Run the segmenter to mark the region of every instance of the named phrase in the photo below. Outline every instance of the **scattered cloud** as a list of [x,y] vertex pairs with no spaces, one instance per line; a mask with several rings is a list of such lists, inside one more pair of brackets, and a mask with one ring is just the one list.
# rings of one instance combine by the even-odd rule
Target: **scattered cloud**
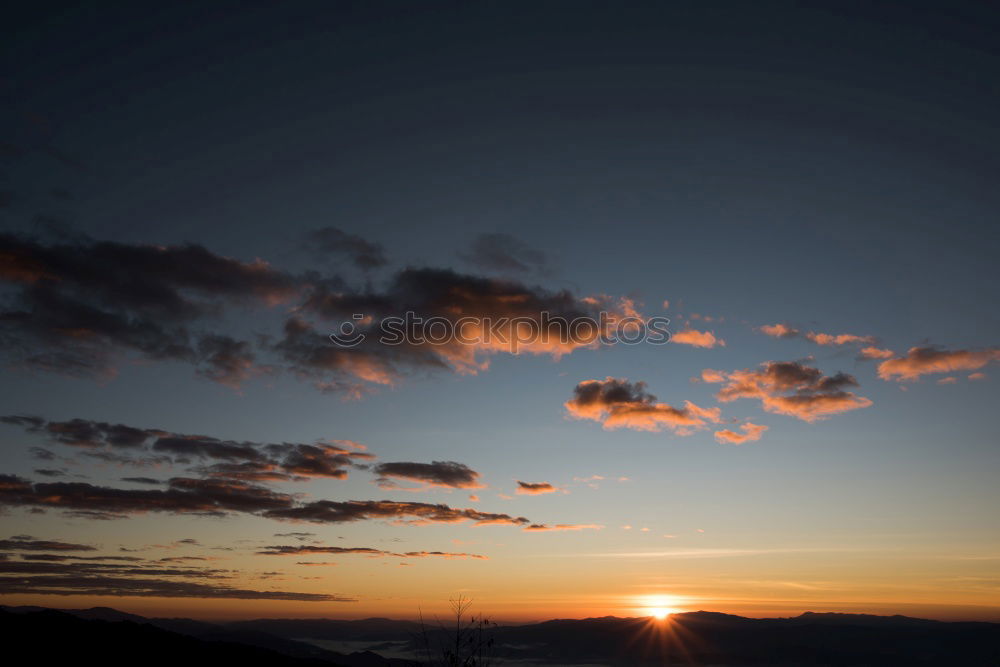
[[429,487],[439,487],[465,489],[475,489],[485,487],[479,481],[480,474],[463,464],[451,461],[434,461],[430,463],[398,462],[389,462],[377,464],[372,467],[372,472],[379,476],[377,483],[384,488],[397,488],[394,479],[399,479],[422,483]]
[[892,350],[871,346],[860,349],[859,357],[866,360],[877,359],[887,359],[896,355]]
[[971,350],[963,349],[950,351],[937,346],[911,347],[906,356],[888,359],[879,364],[877,368],[879,377],[884,380],[915,381],[922,375],[981,369],[991,363],[1000,360],[1000,347],[995,347]]
[[[299,481],[320,477],[346,479],[350,468],[364,466],[363,462],[375,458],[358,444],[347,440],[337,440],[312,444],[298,443],[270,443],[223,440],[207,436],[174,433],[158,429],[147,429],[82,419],[63,421],[47,421],[39,417],[16,415],[0,417],[0,422],[20,426],[30,433],[40,433],[58,444],[84,448],[85,454],[103,461],[127,465],[153,465],[190,463],[193,459],[202,462],[192,470],[207,477],[255,482],[272,481]],[[158,485],[158,480],[145,477],[130,477],[127,481]],[[120,456],[115,450],[126,450],[139,453],[139,458]]]
[[518,487],[515,493],[522,495],[538,495],[552,493],[564,490],[547,482],[531,483],[517,480]]
[[87,545],[57,541],[41,540],[35,540],[29,536],[17,535],[5,540],[0,540],[0,551],[56,551],[60,552],[71,551],[96,551],[95,547]]
[[263,513],[269,518],[320,523],[344,523],[362,520],[380,519],[415,525],[435,523],[453,523],[469,521],[476,525],[500,524],[515,525],[526,525],[531,522],[523,517],[516,517],[503,513],[488,513],[469,508],[453,508],[444,504],[436,504],[385,500],[377,501],[338,501],[320,500],[292,507],[269,510]]
[[478,268],[503,273],[544,273],[548,270],[546,254],[510,235],[502,233],[480,234],[473,242],[469,250],[459,256],[465,261]]
[[861,344],[870,345],[875,343],[876,339],[871,336],[862,336],[851,334],[829,334],[823,333],[809,332],[805,334],[805,338],[819,345],[828,346],[839,346],[851,344]]
[[346,547],[311,545],[273,545],[264,547],[259,551],[255,552],[259,555],[272,555],[281,556],[311,554],[346,555],[363,555],[379,557],[415,558],[434,557],[441,557],[449,559],[467,558],[484,560],[488,558],[480,554],[433,551],[394,552],[367,547]]
[[704,332],[689,328],[671,334],[670,340],[674,343],[689,345],[702,348],[713,348],[717,346],[725,346],[725,341],[716,337],[713,332],[705,331]]
[[98,241],[77,235],[46,242],[34,238],[5,233],[0,235],[0,281],[10,288],[11,299],[0,310],[0,335],[6,355],[22,367],[78,376],[111,378],[119,361],[129,355],[152,361],[172,360],[192,363],[203,377],[232,385],[248,375],[255,362],[249,345],[217,333],[204,334],[191,327],[217,315],[223,305],[252,304],[272,305],[292,299],[300,288],[299,280],[259,260],[246,262],[217,255],[196,244],[160,246]]
[[768,336],[780,338],[788,338],[798,336],[800,331],[786,324],[779,323],[777,324],[759,326],[759,330]]
[[351,601],[355,599],[332,594],[248,589],[236,587],[226,581],[232,577],[227,571],[168,567],[152,565],[130,566],[91,563],[85,564],[75,561],[68,563],[36,562],[0,562],[0,594],[51,595],[65,596],[73,595],[131,597],[202,598],[260,600],[288,600],[312,602]]
[[841,334],[832,334],[809,331],[804,333],[796,328],[784,323],[759,326],[758,330],[766,335],[777,338],[787,338],[802,337],[816,344],[823,346],[838,346],[858,344],[872,345],[877,342],[875,337],[845,333]]
[[832,376],[825,376],[817,369],[799,362],[766,362],[757,369],[744,369],[726,373],[710,370],[703,371],[702,378],[707,382],[724,383],[715,397],[720,401],[729,402],[742,398],[760,399],[764,411],[796,417],[809,423],[843,412],[869,407],[872,403],[869,399],[859,396],[846,389],[858,386],[856,378],[843,372]]
[[758,441],[761,437],[769,428],[768,426],[754,424],[750,422],[746,422],[739,427],[741,432],[734,431],[729,429],[724,429],[716,432],[714,436],[719,443],[736,444],[741,444],[750,441]]
[[306,239],[306,248],[315,256],[324,260],[346,258],[362,270],[369,270],[378,268],[388,263],[383,248],[380,244],[371,242],[359,236],[345,232],[335,227],[325,227],[308,232]]
[[605,526],[596,524],[557,524],[553,525],[539,524],[530,524],[524,528],[525,531],[532,532],[561,531],[601,530]]
[[605,429],[625,428],[647,431],[671,430],[679,435],[687,435],[698,429],[706,427],[707,422],[718,423],[721,419],[721,411],[717,408],[707,409],[686,400],[683,408],[679,408],[657,401],[656,397],[646,392],[644,382],[630,382],[625,379],[608,377],[603,380],[589,380],[579,383],[574,389],[574,396],[563,405],[571,416],[578,419],[588,419],[600,422]]

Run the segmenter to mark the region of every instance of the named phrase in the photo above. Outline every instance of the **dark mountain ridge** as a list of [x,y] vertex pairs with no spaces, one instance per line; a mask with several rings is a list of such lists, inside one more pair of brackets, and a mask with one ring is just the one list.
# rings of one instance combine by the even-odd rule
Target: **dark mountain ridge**
[[[675,614],[667,620],[611,617],[551,620],[535,624],[500,626],[493,629],[497,658],[525,664],[655,665],[776,666],[807,665],[855,666],[951,665],[1000,667],[1000,624],[977,622],[947,622],[909,617],[807,612],[792,618],[755,619],[714,612],[699,611]],[[174,653],[197,650],[200,657],[226,655],[225,659],[266,659],[269,665],[343,665],[347,667],[385,667],[415,664],[407,660],[386,658],[369,651],[344,654],[314,646],[309,640],[365,642],[419,648],[420,623],[380,618],[353,620],[311,619],[265,619],[220,623],[183,619],[149,619],[108,608],[58,611],[34,607],[0,607],[4,635],[17,644],[37,645],[47,660],[64,647],[72,647],[72,657],[99,655],[102,662],[113,664],[134,649],[164,662]],[[425,633],[433,646],[448,632],[430,623]]]

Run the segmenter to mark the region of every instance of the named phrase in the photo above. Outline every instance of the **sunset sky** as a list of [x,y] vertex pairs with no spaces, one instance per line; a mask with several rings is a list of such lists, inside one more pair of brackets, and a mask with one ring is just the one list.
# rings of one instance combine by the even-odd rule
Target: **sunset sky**
[[[0,168],[0,605],[105,606],[155,616],[405,618],[442,610],[460,592],[499,620],[518,621],[705,609],[760,617],[841,611],[1000,621],[1000,453],[995,419],[1000,395],[1000,188],[998,19],[979,4],[904,3],[290,2],[286,3],[93,3],[83,7],[22,8],[2,28]],[[532,336],[516,352],[498,342],[386,345],[375,340],[380,320],[409,312],[452,321],[459,317],[669,318],[670,343],[546,342]],[[348,322],[368,336],[356,347],[339,347],[327,337]]]

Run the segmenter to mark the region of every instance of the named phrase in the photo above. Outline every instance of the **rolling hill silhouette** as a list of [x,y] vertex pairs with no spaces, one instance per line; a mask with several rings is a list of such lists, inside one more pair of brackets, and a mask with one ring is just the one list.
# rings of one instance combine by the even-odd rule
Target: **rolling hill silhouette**
[[[973,666],[1000,665],[1000,624],[937,621],[898,616],[881,616],[808,612],[794,618],[758,619],[701,611],[676,614],[668,620],[607,617],[497,627],[495,633],[499,659],[523,664],[678,665],[750,666],[833,665],[839,666],[954,665]],[[60,611],[31,607],[0,608],[0,619],[10,651],[31,655],[44,664],[86,658],[104,665],[166,664],[250,661],[274,666],[339,665],[346,667],[384,667],[416,664],[408,660],[384,657],[370,651],[343,653],[326,650],[309,641],[344,641],[416,647],[419,623],[378,618],[348,621],[321,619],[264,619],[215,624],[188,619],[150,619],[105,608]],[[430,635],[446,631],[431,629]]]

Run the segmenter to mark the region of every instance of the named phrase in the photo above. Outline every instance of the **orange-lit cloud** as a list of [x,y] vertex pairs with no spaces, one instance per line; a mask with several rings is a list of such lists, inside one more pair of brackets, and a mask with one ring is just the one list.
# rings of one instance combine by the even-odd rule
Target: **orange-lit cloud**
[[718,423],[721,419],[721,410],[717,408],[702,408],[687,400],[681,409],[657,401],[656,397],[645,392],[645,382],[632,383],[625,379],[607,377],[604,381],[589,380],[579,383],[574,389],[574,397],[563,405],[570,415],[579,419],[588,419],[600,422],[605,429],[627,428],[635,430],[654,431],[671,430],[680,435],[687,435],[698,429],[706,427],[707,422]]
[[738,432],[728,429],[717,431],[714,435],[715,439],[720,443],[739,444],[750,441],[756,441],[760,439],[763,433],[767,431],[770,427],[763,425],[759,425],[748,422],[743,424],[739,427],[742,432]]
[[875,337],[844,333],[845,334],[832,334],[815,332],[811,331],[803,333],[798,329],[783,323],[764,325],[758,328],[763,333],[769,336],[779,338],[791,338],[801,336],[816,344],[824,346],[839,346],[851,344],[863,344],[870,345],[876,342]]
[[759,326],[759,330],[765,334],[772,337],[785,338],[793,337],[799,334],[800,331],[785,324],[780,323],[776,324]]
[[602,530],[605,526],[596,524],[557,524],[553,525],[539,524],[532,524],[525,527],[523,530],[531,532],[560,531]]
[[996,347],[972,350],[958,350],[950,351],[934,346],[910,348],[906,356],[889,359],[878,364],[878,376],[885,380],[914,381],[923,375],[968,370],[979,370],[992,362],[1000,360],[1000,348]]
[[671,335],[671,341],[675,343],[689,345],[702,348],[713,348],[717,346],[725,346],[725,341],[716,337],[713,332],[705,331],[703,332],[688,328],[677,332]]
[[876,342],[874,337],[870,336],[862,336],[851,334],[837,334],[835,335],[823,333],[809,332],[805,334],[805,338],[819,345],[830,346],[838,346],[850,344],[864,344],[869,345]]
[[558,492],[562,489],[547,482],[531,483],[517,480],[518,487],[515,493],[522,495],[538,495]]
[[757,370],[746,369],[723,373],[708,370],[708,378],[721,379],[724,384],[715,397],[722,402],[728,402],[743,398],[754,398],[760,400],[764,411],[792,416],[811,422],[839,413],[869,407],[872,403],[869,399],[858,396],[845,388],[859,386],[854,377],[843,373],[825,377],[818,369],[796,362],[766,362]]
[[896,354],[892,350],[870,346],[869,347],[865,347],[860,350],[859,357],[863,359],[887,359],[892,357]]

